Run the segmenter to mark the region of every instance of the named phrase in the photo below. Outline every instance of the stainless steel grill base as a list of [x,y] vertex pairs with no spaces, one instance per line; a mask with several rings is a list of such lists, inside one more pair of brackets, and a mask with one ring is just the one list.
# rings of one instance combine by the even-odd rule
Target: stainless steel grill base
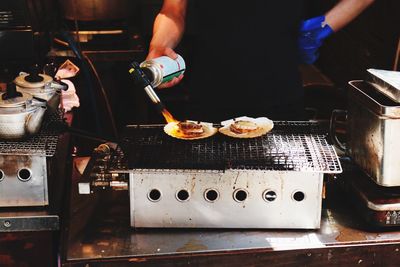
[[85,172],[85,180],[79,183],[79,193],[88,194],[95,188],[108,186],[112,188],[121,187],[117,182],[127,184],[127,175],[129,175],[129,186],[131,213],[131,226],[139,228],[153,227],[160,228],[268,228],[315,229],[320,227],[323,180],[324,173],[340,173],[342,169],[335,151],[327,142],[325,133],[318,123],[306,122],[276,122],[273,130],[265,136],[251,139],[238,139],[217,135],[203,140],[183,141],[169,137],[163,132],[162,125],[149,125],[127,126],[126,133],[123,139],[123,154],[114,149],[98,146]]
[[62,115],[60,111],[56,113],[47,113],[43,122],[41,131],[37,134],[24,139],[16,140],[0,140],[0,207],[42,206],[49,205],[48,194],[48,181],[47,176],[50,169],[50,159],[55,155],[59,137],[59,133],[50,126],[50,122],[62,120]]
[[47,171],[46,166],[46,157],[42,156],[12,155],[0,155],[0,169],[2,173],[0,181],[0,207],[31,206],[43,206],[48,205]]
[[[244,172],[239,170],[214,171],[162,170],[138,170],[130,173],[129,187],[130,185],[131,226],[136,227],[179,228],[177,227],[194,228],[285,228],[314,229],[320,227],[323,178],[323,173],[250,170]],[[247,198],[241,202],[234,198],[239,189],[248,193]],[[219,193],[215,201],[207,200],[206,192],[211,189]],[[179,200],[179,190],[186,190],[188,194],[188,200]],[[158,194],[151,196],[152,189],[160,191],[160,199],[154,199]]]
[[128,147],[129,178],[131,213],[131,223],[132,227],[201,228],[283,228],[314,229],[320,226],[323,179],[323,173],[341,173],[341,167],[336,154],[332,147],[326,142],[326,136],[317,123],[305,122],[276,122],[273,131],[262,137],[247,140],[230,138],[219,135],[203,140],[186,142],[170,138],[164,134],[161,127],[150,126],[128,127]]

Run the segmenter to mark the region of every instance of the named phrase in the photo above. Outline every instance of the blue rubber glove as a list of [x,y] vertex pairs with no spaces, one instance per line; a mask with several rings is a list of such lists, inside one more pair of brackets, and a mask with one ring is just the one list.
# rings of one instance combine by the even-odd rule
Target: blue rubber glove
[[310,64],[314,63],[317,59],[319,55],[318,50],[322,44],[324,40],[333,33],[332,29],[329,25],[325,23],[325,16],[321,16],[313,18],[303,21],[301,24],[299,38],[298,42],[300,55],[300,59],[302,63]]

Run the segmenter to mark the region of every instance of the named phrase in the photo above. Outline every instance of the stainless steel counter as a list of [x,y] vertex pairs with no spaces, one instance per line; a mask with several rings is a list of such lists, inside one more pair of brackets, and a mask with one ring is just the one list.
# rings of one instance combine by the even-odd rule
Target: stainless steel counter
[[[179,263],[184,258],[186,263],[194,263],[198,264],[205,260],[204,256],[215,257],[231,255],[248,255],[243,257],[244,262],[248,262],[253,259],[249,255],[268,255],[281,253],[297,253],[295,257],[301,255],[306,258],[315,255],[324,255],[325,262],[336,262],[345,260],[343,253],[352,253],[346,261],[349,265],[364,261],[368,258],[378,263],[378,255],[381,261],[393,257],[400,257],[400,231],[395,229],[390,231],[373,230],[366,225],[342,196],[337,197],[339,202],[331,203],[323,209],[321,229],[317,230],[249,230],[169,229],[132,229],[129,225],[129,200],[127,192],[102,192],[96,197],[92,196],[84,200],[82,195],[78,195],[75,188],[80,175],[75,170],[72,185],[71,209],[69,225],[69,230],[65,234],[66,242],[64,260],[65,266],[78,266],[86,262],[118,262],[116,266],[124,266],[121,262],[151,262],[151,260],[158,260],[157,266],[161,266],[163,261]],[[380,253],[378,248],[388,250],[391,254]],[[322,265],[323,260],[314,262]],[[236,266],[240,261],[231,265]]]
[[8,232],[31,231],[55,231],[59,229],[59,216],[54,214],[50,214],[47,208],[30,208],[18,209],[14,208],[9,211],[5,210],[0,210],[0,232]]

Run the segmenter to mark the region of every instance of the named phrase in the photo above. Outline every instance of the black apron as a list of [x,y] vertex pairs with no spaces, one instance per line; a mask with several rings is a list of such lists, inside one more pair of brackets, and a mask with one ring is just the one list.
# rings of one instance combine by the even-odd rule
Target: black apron
[[190,97],[190,103],[188,111],[188,118],[199,120],[216,122],[242,115],[251,116],[266,116],[272,119],[298,119],[302,118],[303,92],[298,71],[297,41],[298,27],[301,17],[302,1],[284,0],[256,0],[238,1],[216,0],[198,0],[193,3],[193,12],[188,14],[194,22],[194,36],[193,59],[188,63],[187,74],[187,84]]

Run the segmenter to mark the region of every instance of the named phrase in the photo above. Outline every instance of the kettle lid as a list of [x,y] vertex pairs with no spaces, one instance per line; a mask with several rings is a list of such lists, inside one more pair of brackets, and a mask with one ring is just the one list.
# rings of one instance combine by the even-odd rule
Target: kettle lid
[[38,80],[33,80],[29,79],[30,75],[31,74],[23,73],[16,77],[14,81],[16,85],[26,88],[34,88],[43,87],[47,84],[51,82],[52,82],[53,78],[48,75],[44,74],[38,74],[38,76],[42,79]]
[[28,101],[32,100],[33,96],[30,94],[16,91],[16,85],[13,83],[8,83],[6,92],[1,93],[0,96],[0,108],[4,108],[17,107],[24,105]]

